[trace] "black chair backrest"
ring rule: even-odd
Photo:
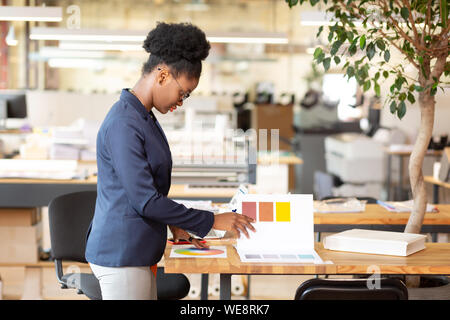
[[[373,285],[372,280],[362,279],[317,279],[310,279],[301,284],[298,288],[295,295],[295,300],[408,300],[408,291],[402,280],[391,278],[379,278],[379,288],[369,288],[367,281],[369,281]]]
[[[378,200],[372,197],[354,197],[357,198],[359,200],[366,200],[367,202],[367,204],[376,204]],[[351,198],[349,197],[340,197],[328,196],[326,197],[322,197],[324,198],[320,199],[321,201],[324,200],[336,199],[345,198]]]
[[[53,259],[68,260],[86,263],[85,257],[86,237],[87,230],[94,215],[97,193],[96,191],[83,191],[60,196],[52,200],[49,205],[49,221],[51,244],[51,254]]]

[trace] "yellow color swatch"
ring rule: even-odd
[[[289,222],[291,221],[290,216],[290,202],[276,202],[276,221],[279,222]]]

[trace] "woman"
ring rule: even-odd
[[[97,198],[95,214],[87,235],[86,258],[100,283],[103,299],[156,299],[156,263],[161,259],[167,240],[167,225],[171,230],[175,240],[189,238],[196,247],[207,247],[190,236],[188,231],[203,238],[212,228],[243,233],[248,237],[248,228],[255,231],[251,224],[253,220],[245,216],[231,212],[216,215],[208,211],[189,209],[166,197],[170,189],[172,162],[170,149],[163,131],[151,109],[156,108],[160,113],[165,114],[182,106],[183,102],[198,85],[203,60],[208,56],[210,45],[202,31],[191,24],[174,24],[158,23],[157,27],[149,32],[143,46],[150,55],[148,61],[144,64],[141,77],[133,88],[122,90],[120,98],[113,106],[104,120],[97,136],[97,159],[98,171]]]

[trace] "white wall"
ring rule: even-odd
[[[381,121],[381,125],[390,128],[398,128],[405,132],[410,140],[410,142],[414,142],[420,127],[420,109],[417,101],[415,104],[407,106],[407,111],[403,119],[401,120],[395,115],[391,114],[388,105],[382,109]],[[436,96],[435,119],[434,123],[433,136],[450,134],[450,88],[446,88],[444,92],[439,88]]]
[[[27,91],[27,109],[29,122],[33,127],[38,126],[67,126],[79,118],[84,118],[93,121],[102,121],[111,107],[119,99],[119,94],[89,94],[75,93],[60,91]]]

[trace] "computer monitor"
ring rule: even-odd
[[[26,118],[27,114],[26,95],[22,91],[17,93],[0,93],[0,127],[6,128],[6,119],[13,118]]]

